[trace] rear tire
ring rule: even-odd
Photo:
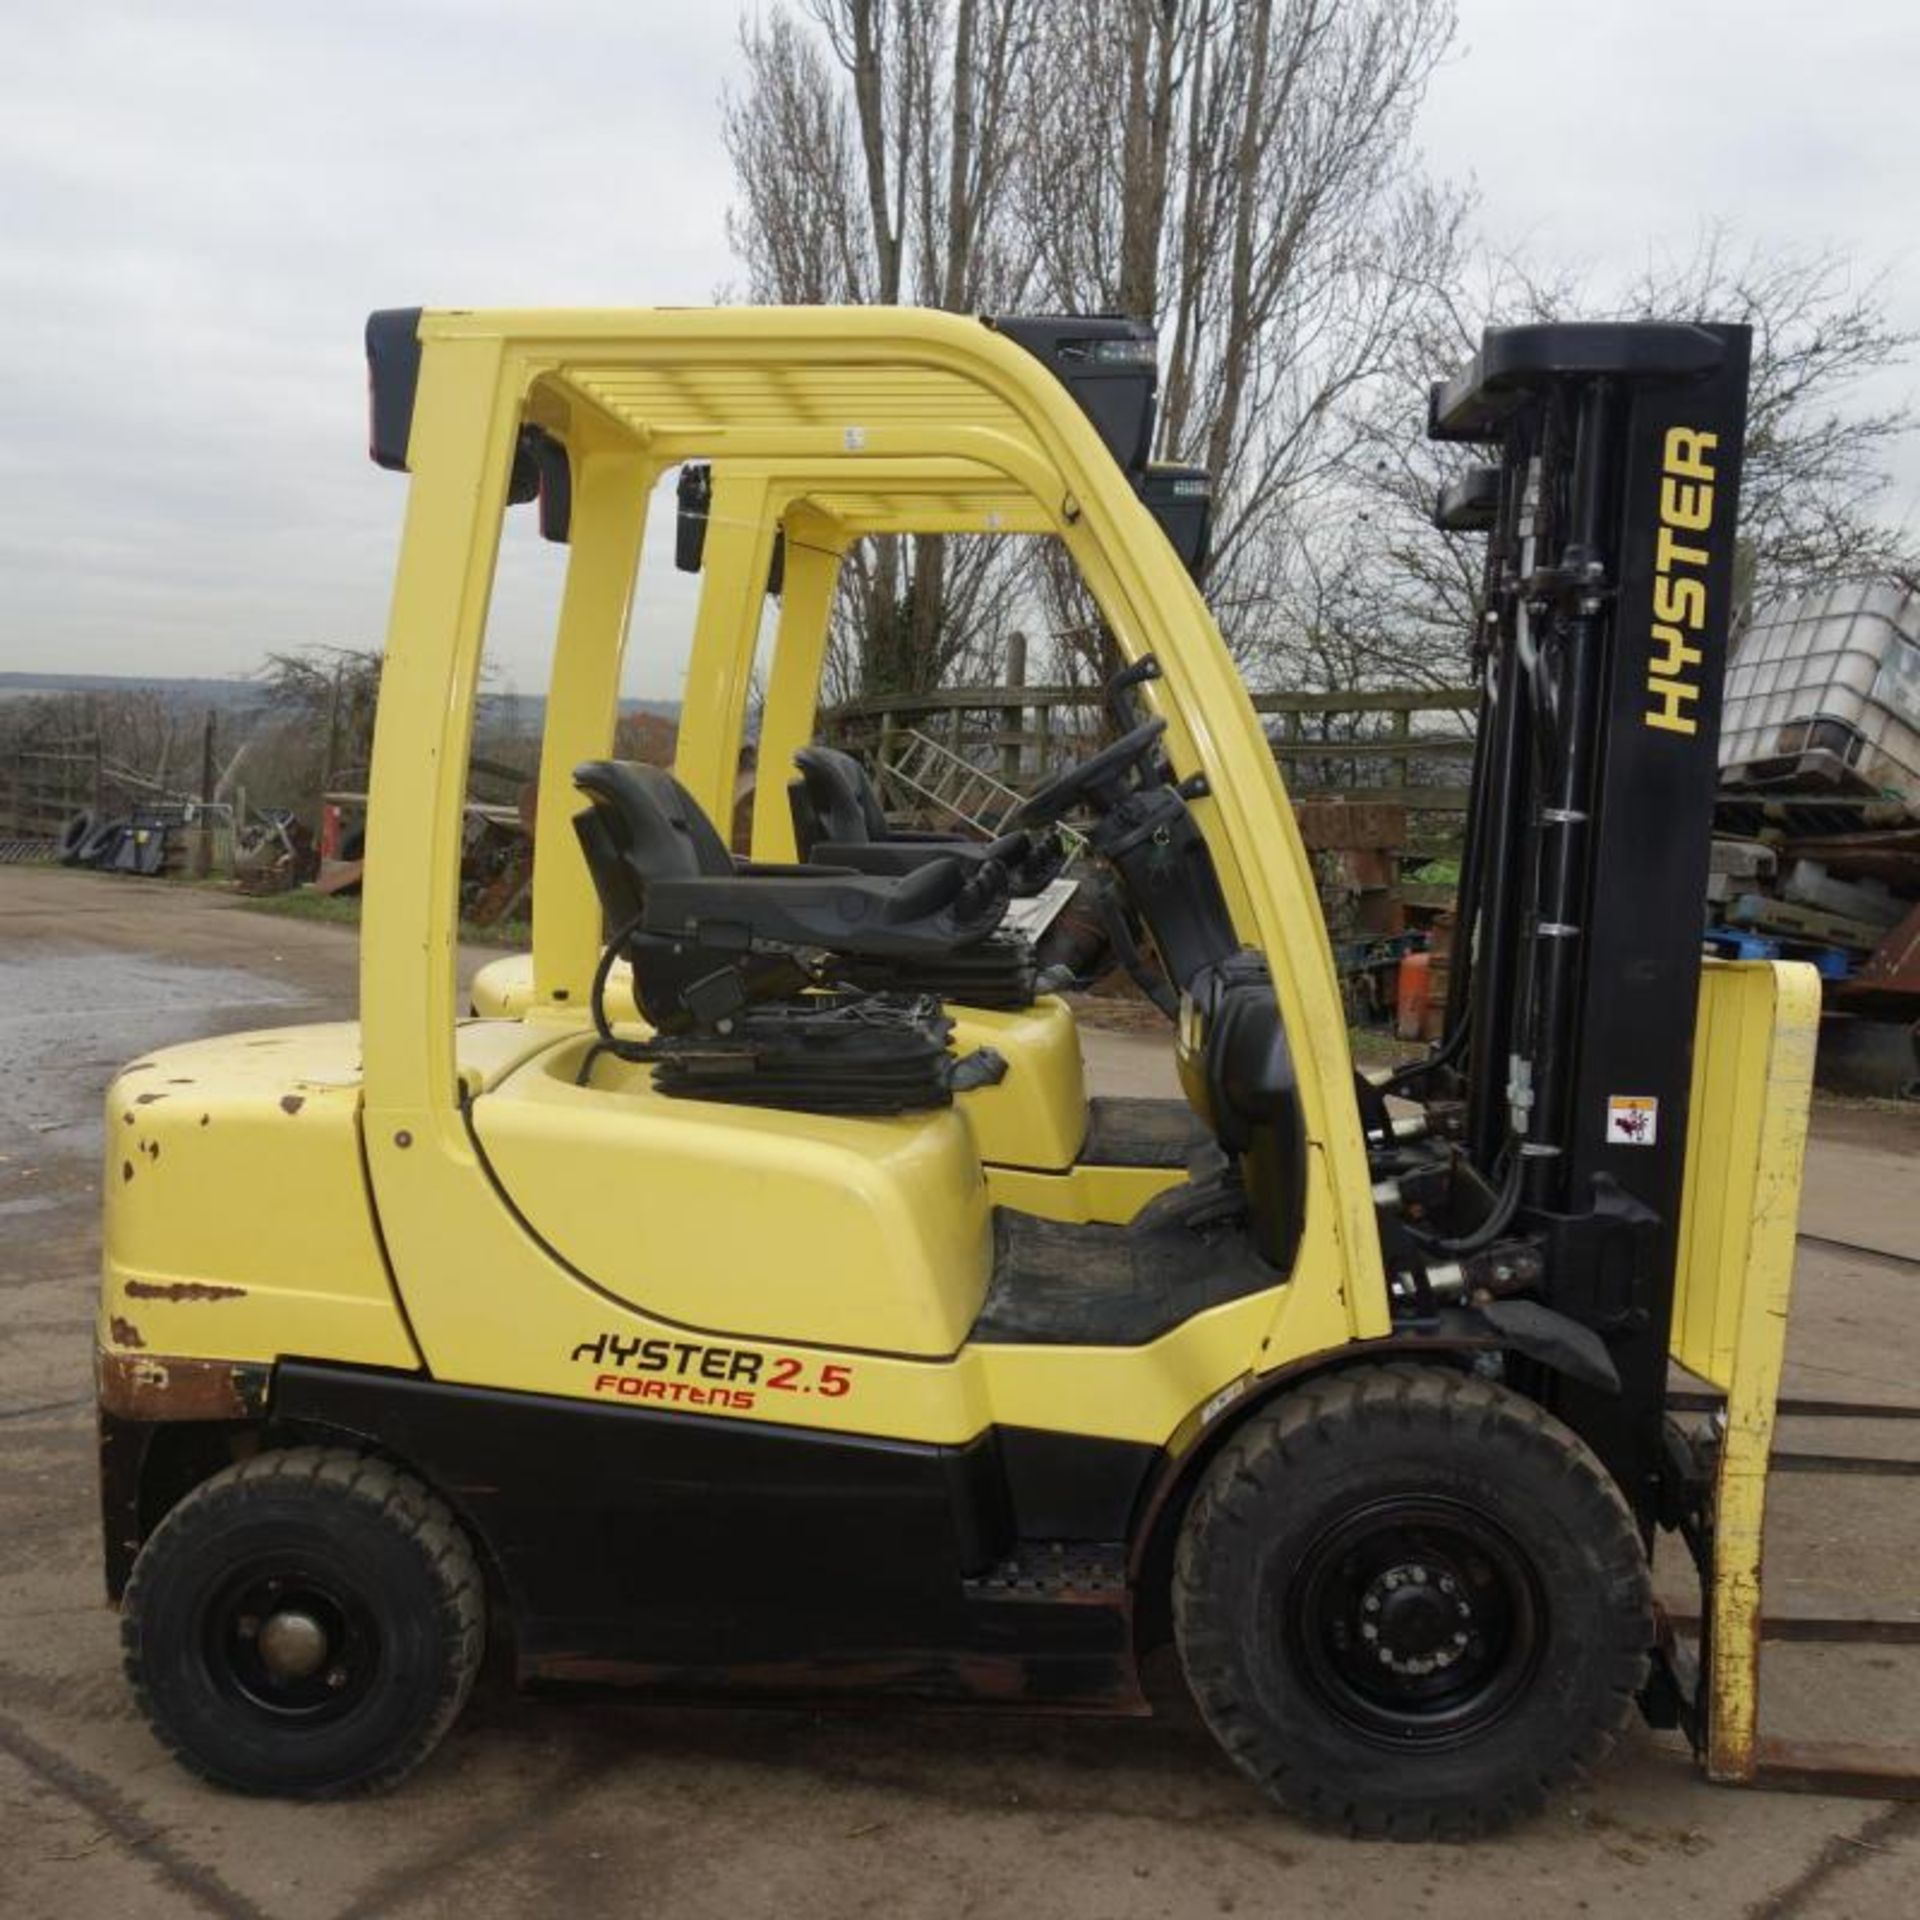
[[[123,1601],[122,1652],[137,1701],[162,1745],[204,1778],[239,1792],[322,1798],[379,1792],[399,1782],[434,1749],[463,1706],[484,1651],[484,1591],[473,1551],[448,1509],[414,1478],[379,1460],[345,1450],[311,1447],[263,1453],[211,1477],[168,1512],[139,1555]]]
[[[1234,1761],[1292,1812],[1351,1833],[1404,1839],[1463,1838],[1498,1830],[1542,1807],[1549,1793],[1604,1758],[1628,1719],[1647,1674],[1653,1636],[1650,1579],[1638,1531],[1617,1486],[1582,1441],[1537,1405],[1510,1390],[1452,1370],[1401,1365],[1353,1370],[1306,1385],[1250,1417],[1209,1467],[1186,1516],[1176,1554],[1173,1601],[1177,1646],[1201,1714]]]
[[[67,819],[58,838],[57,848],[59,863],[66,866],[78,865],[83,848],[95,831],[96,819],[91,809],[83,809]]]

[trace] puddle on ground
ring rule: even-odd
[[[106,1084],[121,1067],[156,1047],[247,1024],[277,1022],[280,1010],[316,1004],[311,994],[248,970],[93,950],[0,957],[0,1145],[11,1160],[98,1153],[101,1134],[100,1106]]]

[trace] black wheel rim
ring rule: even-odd
[[[201,1648],[208,1674],[220,1693],[272,1719],[318,1722],[343,1718],[368,1696],[380,1676],[382,1644],[371,1608],[336,1572],[295,1557],[258,1557],[234,1568],[211,1590],[202,1614]]]
[[[1453,1747],[1483,1734],[1506,1715],[1526,1691],[1538,1666],[1546,1626],[1542,1587],[1527,1557],[1505,1528],[1471,1504],[1435,1496],[1376,1500],[1334,1523],[1310,1546],[1288,1583],[1284,1609],[1287,1653],[1324,1704],[1355,1732],[1393,1749]]]

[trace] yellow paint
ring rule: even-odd
[[[350,1024],[223,1036],[159,1050],[123,1072],[108,1088],[105,1115],[103,1283],[98,1328],[100,1343],[111,1350],[252,1361],[302,1354],[397,1368],[419,1364],[390,1286],[361,1173],[358,1134],[359,1034]]]
[[[1072,1166],[1084,1138],[1087,1121],[1085,1082],[1075,1019],[1062,1000],[1047,995],[1026,1010],[1001,1011],[950,1005],[945,1010],[955,1023],[952,1046],[961,1055],[983,1045],[998,1051],[1009,1065],[1001,1083],[961,1094],[957,1102],[971,1124],[979,1157],[991,1166],[1061,1172]],[[475,975],[471,995],[475,1012],[493,1019],[515,1020],[538,1005],[530,957],[514,954],[489,963]],[[610,969],[605,999],[608,1017],[617,1026],[637,1023],[628,964],[617,960]],[[569,1017],[582,1026],[588,1018],[585,991]],[[1131,1212],[1115,1216],[1100,1214],[1070,1217],[1131,1218]]]
[[[852,1119],[669,1098],[652,1090],[650,1068],[600,1055],[588,1087],[575,1084],[588,1041],[579,1036],[550,1046],[473,1104],[476,1130],[491,1168],[515,1207],[562,1259],[615,1296],[658,1317],[720,1333],[944,1357],[958,1350],[984,1301],[993,1262],[986,1188],[967,1125],[951,1108],[884,1119]]]
[[[520,1019],[535,1002],[535,962],[533,954],[511,953],[482,964],[471,980],[469,999],[471,1013],[485,1019]],[[632,999],[630,970],[617,961],[614,969],[622,974],[615,998],[616,984],[611,977],[608,984],[608,1004],[610,1016],[617,1021],[632,1020],[637,1012]],[[598,910],[596,905],[595,943],[599,938]],[[573,857],[579,859],[577,846]]]
[[[777,514],[769,512],[769,480],[756,472],[741,472],[730,464],[715,470],[705,543],[701,593],[677,739],[675,773],[726,840],[731,840],[739,751],[765,599]]]
[[[794,775],[794,754],[812,738],[821,677],[824,669],[831,609],[841,567],[841,539],[833,525],[816,514],[793,511],[787,515],[788,536],[781,607],[761,720],[751,840],[752,857],[767,862],[791,862],[799,858],[787,788]]]
[[[1121,1224],[1130,1221],[1151,1199],[1186,1181],[1185,1169],[1077,1165],[1059,1173],[991,1165],[985,1168],[988,1193],[993,1204],[1055,1220],[1077,1223],[1099,1222]]]
[[[538,789],[535,849],[537,900],[527,1002],[585,1007],[600,940],[601,907],[570,823],[582,802],[571,775],[584,760],[606,757],[611,748],[632,592],[643,541],[647,505],[659,468],[641,451],[602,445],[595,435],[573,457],[572,541],[549,681]]]
[[[1716,1779],[1739,1781],[1753,1777],[1758,1714],[1760,1583],[1767,1474],[1784,1356],[1802,1168],[1820,1003],[1818,975],[1803,963],[1709,963],[1703,976],[1695,1050],[1679,1263],[1671,1343],[1676,1361],[1726,1394],[1726,1424],[1716,1484],[1707,1770]]]
[[[949,1004],[943,1009],[956,1023],[951,1045],[961,1055],[983,1046],[1001,1054],[1009,1070],[998,1084],[961,1095],[958,1100],[972,1127],[981,1159],[994,1166],[1018,1166],[1057,1171],[1071,1166],[1080,1151],[1087,1125],[1086,1091],[1076,1021],[1065,1003],[1046,995],[1028,1009],[1000,1011]]]
[[[771,1340],[690,1332],[659,1299],[691,1314],[717,1208],[742,1221],[733,1277],[705,1268],[735,1322],[825,1330],[829,1343],[794,1347],[823,1389],[724,1406],[732,1416],[928,1440],[964,1441],[994,1420],[1161,1443],[1229,1381],[1387,1330],[1385,1289],[1337,985],[1307,863],[1264,736],[1206,607],[1085,417],[1036,360],[974,321],[925,311],[736,310],[427,314],[409,451],[410,482],[373,759],[362,951],[364,1153],[384,1239],[426,1367],[446,1381],[604,1398],[631,1370],[604,1358],[660,1341],[705,1383],[715,1338],[772,1365]],[[1069,547],[1128,659],[1155,652],[1165,676],[1150,689],[1180,774],[1204,773],[1212,795],[1195,806],[1242,934],[1267,955],[1298,1068],[1310,1147],[1302,1250],[1293,1274],[1137,1349],[969,1348],[942,1353],[981,1287],[986,1191],[959,1114],[879,1122],[646,1119],[651,1095],[573,1100],[547,1067],[579,1041],[577,1003],[599,928],[577,870],[549,926],[544,892],[526,1036],[456,1042],[455,913],[462,803],[484,630],[515,437],[530,416],[587,452],[553,691],[558,728],[542,767],[542,847],[561,845],[571,758],[605,739],[648,478],[688,458],[716,457],[729,518],[713,527],[680,767],[707,808],[725,821],[772,526],[812,512],[846,531],[866,504],[870,525],[1055,531]],[[317,1209],[366,1226],[345,1083],[325,1161],[255,1190],[211,1157],[192,1183],[196,1196],[245,1192],[210,1266],[266,1241],[326,1248]],[[165,1351],[362,1358],[372,1351],[289,1308],[233,1347],[168,1336]],[[616,1234],[654,1214],[644,1232],[666,1279],[630,1266],[620,1277],[646,1310],[569,1269],[547,1243],[585,1217],[595,1262],[614,1262]],[[1056,1161],[1072,1125],[1062,1049],[1045,1039],[1042,1102],[1026,1164]],[[499,1192],[468,1128],[487,1139],[526,1134],[522,1216]],[[653,1151],[620,1151],[646,1131],[712,1205],[678,1205]],[[808,702],[799,653],[777,719],[791,737]],[[852,1199],[794,1198],[852,1169]],[[523,990],[490,970],[480,1003]],[[895,1330],[904,1347],[876,1354],[878,1327]],[[590,1184],[564,1163],[585,1155],[600,1173]],[[791,636],[807,648],[818,624],[812,611]],[[543,889],[573,863],[543,858]],[[372,1282],[363,1260],[335,1293]]]

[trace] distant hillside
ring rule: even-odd
[[[115,695],[138,691],[155,691],[181,704],[228,709],[258,705],[262,691],[258,683],[247,679],[11,672],[0,672],[0,700],[61,694]]]
[[[262,705],[263,689],[255,679],[235,678],[0,672],[0,700],[67,694],[115,695],[141,691],[157,692],[169,702],[185,708],[233,711],[254,709]],[[480,702],[483,720],[496,725],[508,719],[527,732],[537,732],[544,722],[544,695],[481,693]],[[677,722],[680,711],[679,701],[623,700],[622,715],[650,715]]]

